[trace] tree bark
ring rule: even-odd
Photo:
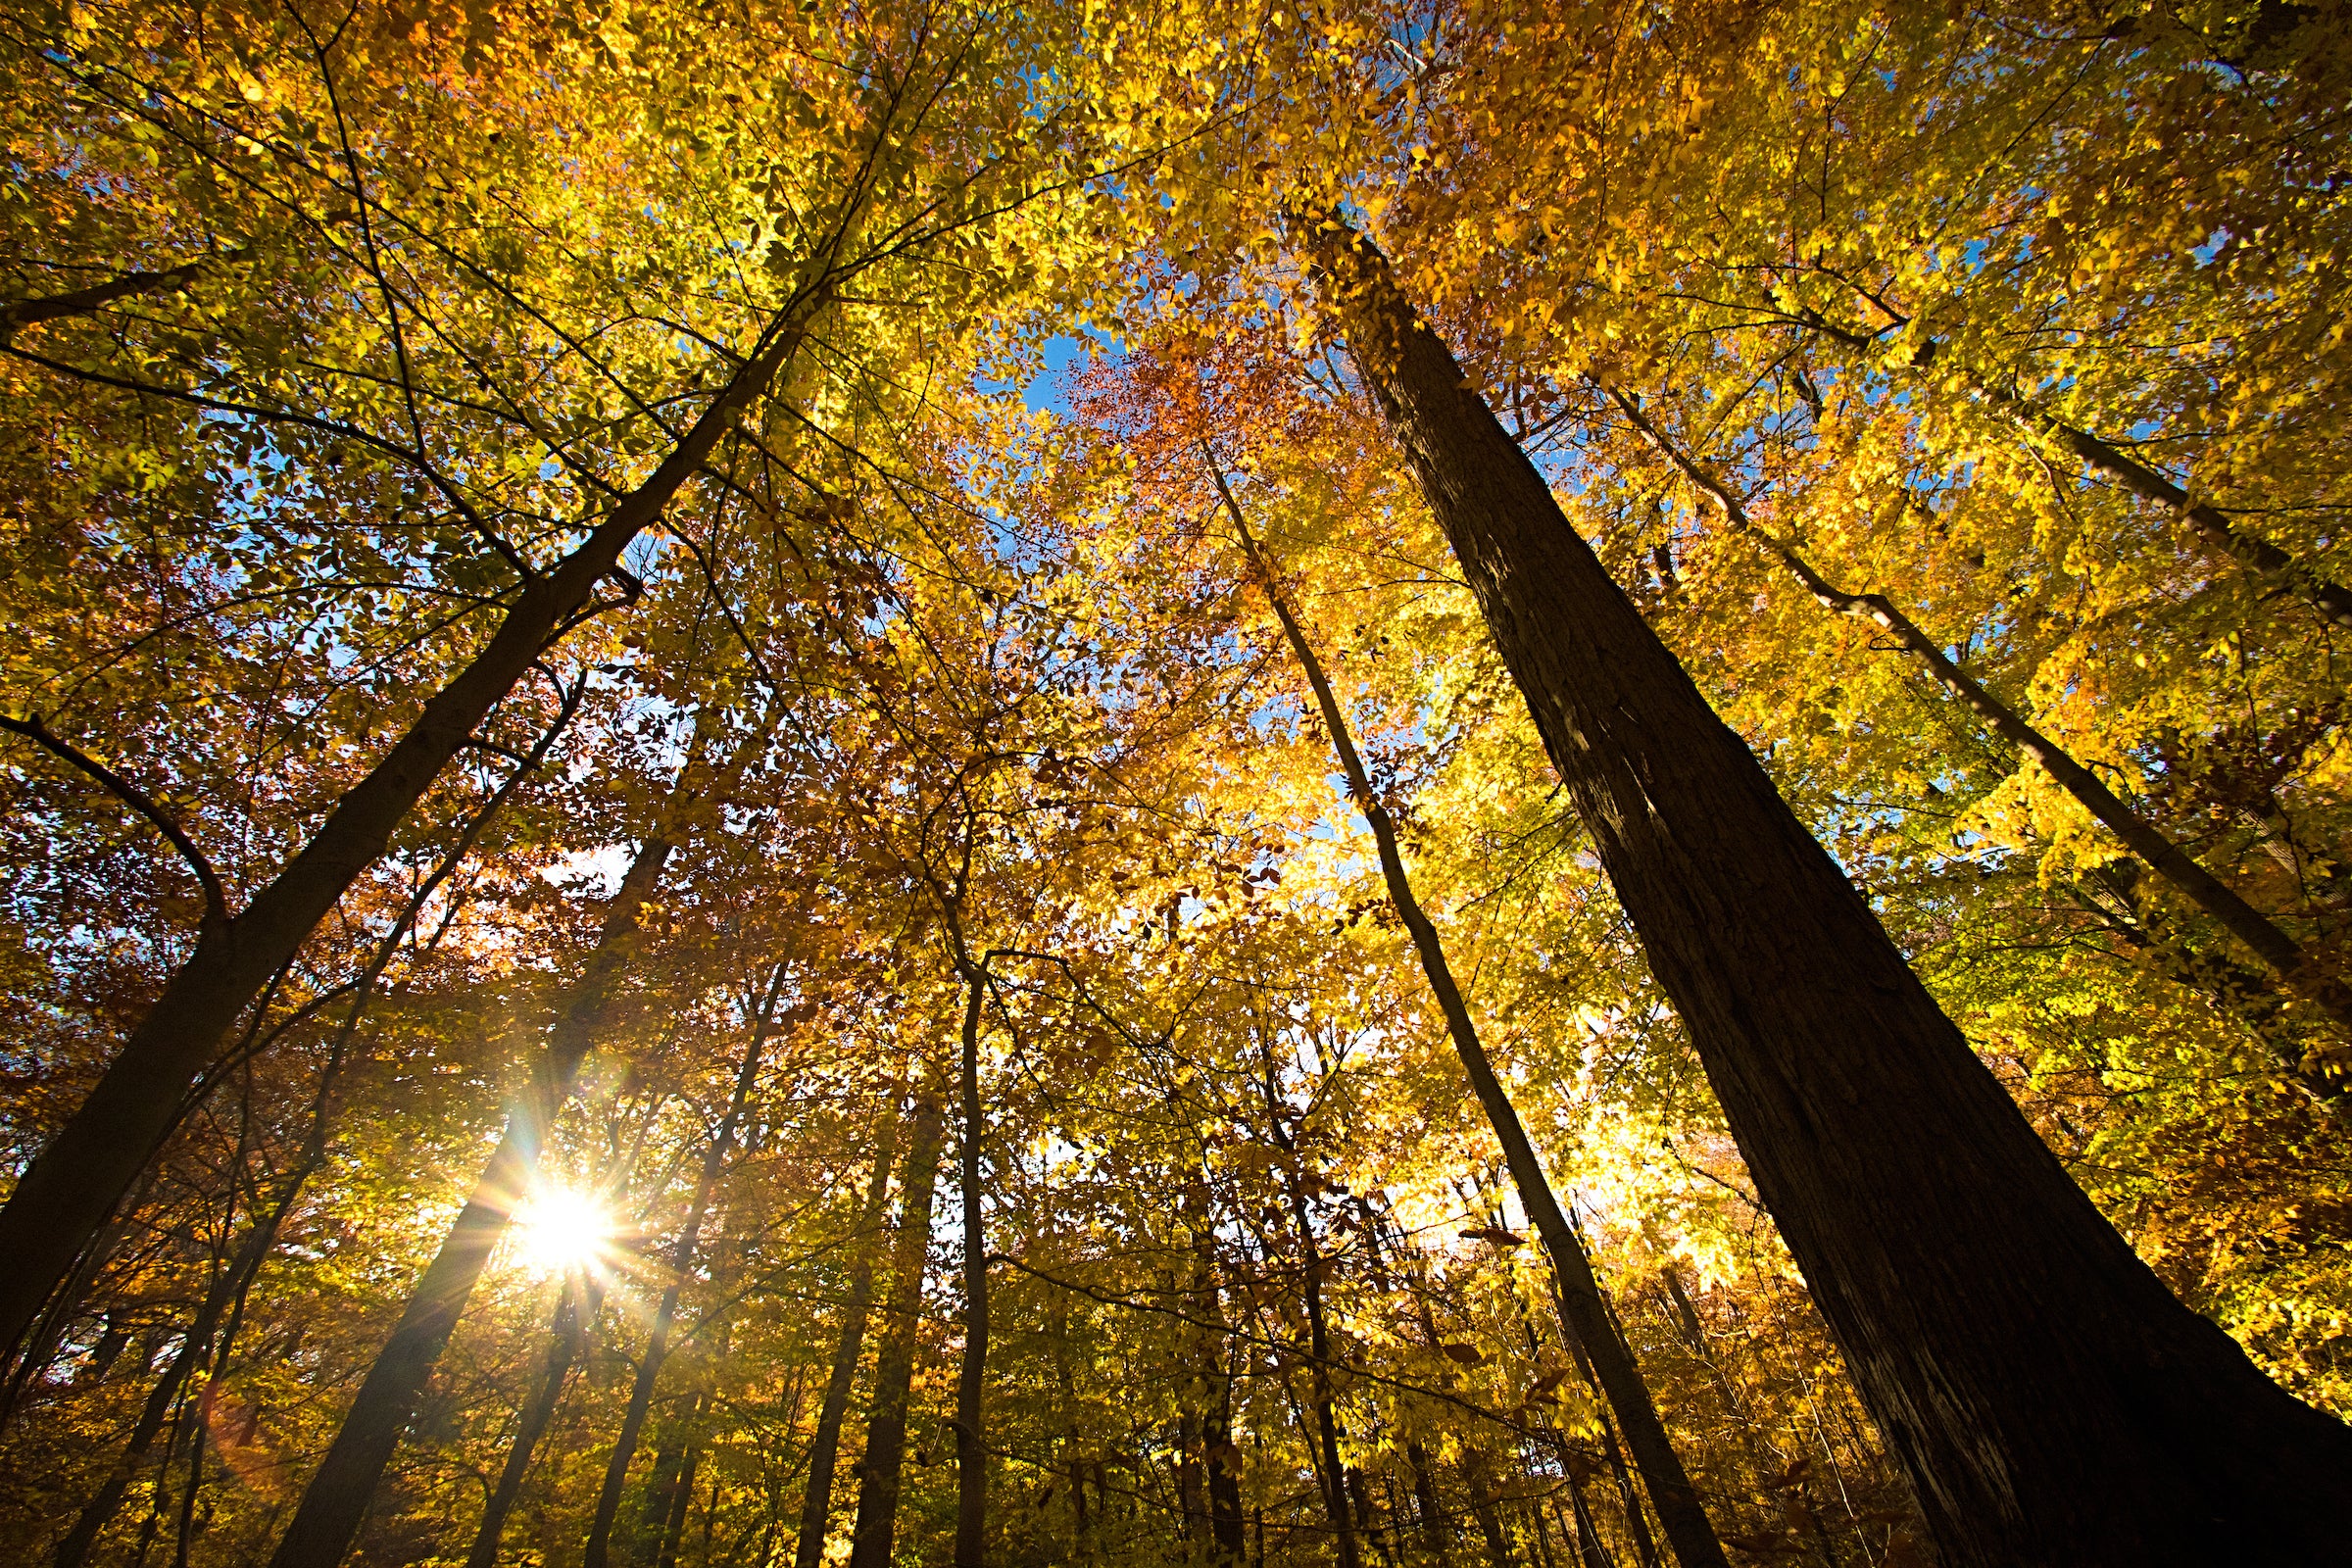
[[[543,1130],[551,1127],[581,1063],[605,1026],[614,981],[633,951],[640,910],[658,883],[671,851],[666,824],[643,843],[607,911],[598,941],[560,1014],[523,1096],[474,1188],[373,1364],[277,1545],[270,1568],[335,1568],[357,1533],[380,1478],[490,1253],[508,1228],[513,1208],[531,1188]]]
[[[1873,623],[1887,633],[2002,738],[2034,762],[2137,856],[2274,968],[2290,991],[2327,1015],[2340,1033],[2352,1030],[2352,995],[2338,979],[2320,971],[2300,944],[2209,872],[2124,801],[2093,772],[1974,679],[1902,611],[1884,595],[1847,593],[1831,584],[1800,554],[1757,525],[1728,486],[1669,440],[1632,398],[1614,387],[1606,389],[1634,427],[1712,501],[1731,525],[1773,556],[1827,610]],[[2316,1059],[2307,1068],[2297,1063],[2298,1077],[2319,1097],[2329,1100],[2352,1091],[2352,1062],[2337,1064]]]
[[[608,1568],[612,1535],[625,1489],[627,1476],[667,1350],[683,1282],[694,1261],[702,1228],[755,1083],[775,1007],[788,973],[788,965],[779,962],[756,1013],[728,1106],[708,1145],[689,1210],[669,1258],[669,1279],[661,1297],[618,1433],[609,1459],[583,1556],[583,1568]]]
[[[959,1082],[961,1120],[960,1174],[965,1305],[964,1340],[958,1378],[956,1433],[957,1463],[957,1507],[953,1568],[984,1568],[986,1529],[987,1478],[983,1403],[990,1326],[986,1243],[983,1211],[982,1151],[985,1131],[978,1076],[978,1045],[986,983],[985,971],[966,966],[967,1002],[961,1028]]]
[[[2228,1336],[2176,1301],[2082,1194],[1909,969],[1864,900],[1781,800],[1765,773],[1609,578],[1442,343],[1413,316],[1378,255],[1331,221],[1316,248],[1323,283],[1346,325],[1354,355],[1452,548],[1665,991],[1683,1017],[1753,1177],[1824,1311],[1876,1420],[1904,1464],[1951,1568],[2340,1560],[2340,1520],[2352,1503],[2352,1432],[2268,1383]]]
[[[1413,893],[1390,812],[1374,790],[1322,663],[1288,605],[1278,577],[1251,531],[1221,470],[1209,455],[1210,472],[1250,565],[1312,690],[1355,805],[1373,833],[1388,893],[1409,935],[1462,1064],[1494,1130],[1522,1201],[1552,1261],[1563,1331],[1598,1372],[1600,1386],[1627,1435],[1669,1542],[1684,1568],[1729,1568],[1722,1547],[1670,1441],[1638,1366],[1612,1322],[1586,1251],[1559,1205],[1516,1110],[1493,1068],[1447,960],[1440,935]]]
[[[623,550],[656,519],[711,452],[720,435],[769,385],[804,336],[808,313],[823,296],[814,287],[803,290],[771,322],[762,341],[658,468],[551,571],[525,580],[489,644],[438,693],[376,767],[347,793],[306,846],[233,918],[206,920],[196,944],[84,1101],[25,1169],[0,1215],[0,1346],[16,1346],[169,1131],[191,1081],[211,1061],[223,1036],[360,875],[383,854],[395,832],[450,760],[551,643],[576,622],[601,581],[616,569]]]
[[[884,1210],[896,1149],[899,1122],[894,1093],[892,1110],[877,1142],[872,1179],[860,1214],[860,1234],[865,1236],[853,1266],[835,1351],[811,1446],[795,1556],[795,1568],[821,1568],[830,1515],[841,1431],[861,1352],[872,1293],[875,1254],[880,1239],[875,1233]]]
[[[904,1177],[898,1232],[893,1247],[891,1290],[886,1305],[889,1328],[879,1353],[863,1456],[858,1467],[860,1484],[848,1568],[890,1568],[906,1435],[911,1375],[921,1318],[923,1282],[939,1156],[944,1135],[944,1111],[937,1088],[925,1087],[916,1102]]]
[[[552,1421],[571,1370],[584,1350],[586,1336],[602,1305],[602,1282],[567,1279],[558,1299],[541,1375],[519,1418],[517,1429],[489,1499],[466,1561],[466,1568],[495,1568],[506,1520],[517,1498],[537,1444]]]

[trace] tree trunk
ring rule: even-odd
[[[969,995],[961,1029],[959,1081],[961,1119],[960,1163],[965,1308],[964,1339],[958,1379],[956,1432],[957,1463],[957,1508],[953,1568],[984,1568],[987,1484],[983,1400],[990,1326],[986,1244],[983,1211],[982,1152],[985,1129],[979,1086],[977,1054],[986,981],[984,971],[970,968],[965,975]]]
[[[788,965],[778,963],[757,1011],[728,1105],[707,1149],[690,1207],[669,1261],[669,1280],[662,1294],[619,1430],[608,1462],[583,1558],[584,1568],[608,1568],[612,1540],[629,1470],[664,1360],[683,1283],[693,1264],[703,1225],[756,1080],[774,1009],[788,973]]]
[[[911,1375],[921,1318],[922,1290],[939,1155],[944,1135],[944,1110],[936,1088],[925,1087],[916,1103],[905,1172],[898,1230],[893,1249],[891,1290],[886,1306],[889,1328],[878,1356],[863,1457],[858,1467],[860,1485],[848,1568],[890,1568],[906,1435]]]
[[[1831,584],[1802,556],[1756,524],[1732,490],[1671,442],[1629,395],[1610,387],[1608,392],[1635,428],[1711,500],[1731,525],[1772,555],[1825,609],[1873,623],[1887,633],[2002,738],[2034,762],[2137,856],[2274,968],[2291,991],[2327,1016],[2339,1034],[2352,1030],[2352,991],[2312,964],[2310,956],[2294,939],[2229,888],[2118,796],[2102,779],[1969,675],[1902,611],[1884,595],[1847,593]],[[2316,1061],[2290,1064],[2306,1088],[2328,1102],[2352,1092],[2352,1064]]]
[[[381,856],[399,827],[450,760],[529,667],[580,615],[629,544],[654,521],[709,456],[719,437],[767,387],[800,341],[818,292],[808,288],[771,320],[761,343],[646,482],[618,503],[588,538],[551,571],[525,580],[489,644],[433,699],[380,763],[345,795],[310,841],[235,916],[207,920],[192,953],[174,973],[82,1103],[24,1170],[0,1216],[0,1348],[17,1345],[168,1133],[191,1081],[212,1059],[222,1038],[356,880]]]
[[[1315,1428],[1312,1439],[1318,1446],[1318,1471],[1328,1516],[1335,1535],[1340,1568],[1360,1568],[1361,1557],[1340,1451],[1331,1372],[1331,1348],[1321,1292],[1321,1275],[1324,1263],[1295,1178],[1289,1194],[1302,1256],[1302,1293],[1309,1331],[1310,1388]]]
[[[550,1338],[542,1373],[519,1418],[517,1429],[489,1499],[466,1562],[466,1568],[495,1568],[505,1522],[517,1498],[537,1444],[554,1417],[571,1369],[584,1349],[586,1337],[601,1308],[603,1285],[596,1281],[565,1280],[551,1325]]]
[[[614,980],[633,950],[639,912],[659,880],[672,849],[663,828],[643,843],[607,912],[598,942],[570,992],[528,1085],[484,1171],[366,1378],[318,1471],[314,1474],[271,1560],[271,1568],[334,1568],[356,1535],[380,1478],[490,1253],[507,1229],[514,1205],[531,1189],[543,1129],[550,1127],[585,1056],[604,1026]]]
[[[895,1091],[889,1116],[877,1142],[873,1173],[859,1219],[861,1241],[852,1271],[835,1351],[811,1447],[795,1556],[795,1568],[821,1568],[830,1515],[841,1430],[861,1352],[872,1291],[875,1253],[880,1240],[876,1232],[885,1205],[898,1134],[897,1095]]]
[[[2341,1556],[2340,1521],[2352,1503],[2352,1432],[2269,1384],[2228,1336],[2176,1301],[2082,1194],[1912,973],[1860,895],[1781,800],[1765,773],[1612,582],[1442,343],[1412,316],[1376,251],[1341,233],[1317,252],[1355,356],[1453,549],[1662,985],[1684,1019],[1753,1177],[1825,1313],[1879,1425],[1905,1465],[1951,1567],[2318,1561]]]
[[[1403,1450],[1409,1467],[1413,1496],[1425,1547],[1434,1563],[1442,1565],[1446,1560],[1450,1538],[1439,1501],[1429,1456],[1421,1443],[1417,1439],[1407,1441]]]
[[[1563,1331],[1598,1370],[1600,1385],[1628,1437],[1666,1534],[1683,1568],[1728,1568],[1721,1545],[1670,1441],[1635,1360],[1612,1322],[1585,1250],[1561,1209],[1515,1109],[1493,1068],[1446,958],[1441,937],[1412,891],[1391,815],[1373,788],[1323,666],[1287,603],[1278,576],[1254,538],[1212,454],[1209,468],[1241,543],[1307,679],[1355,803],[1373,833],[1388,893],[1410,937],[1465,1071],[1498,1140],[1518,1193],[1553,1263]]]

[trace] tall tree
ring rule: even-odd
[[[2225,1554],[2281,1563],[2326,1550],[2326,1515],[2347,1495],[2352,1433],[2271,1385],[2228,1337],[2174,1299],[2089,1202],[1919,983],[1851,883],[1798,823],[1743,743],[1723,723],[1561,515],[1544,482],[1396,287],[1371,245],[1328,220],[1312,241],[1321,283],[1346,325],[1352,353],[1448,538],[1663,985],[1684,1018],[1758,1184],[1916,1487],[1940,1544],[1957,1562],[2190,1562]]]

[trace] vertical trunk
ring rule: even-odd
[[[1482,1449],[1469,1449],[1464,1456],[1464,1480],[1471,1498],[1473,1513],[1485,1544],[1491,1568],[1513,1568],[1511,1553],[1495,1508],[1489,1455]]]
[[[176,970],[83,1102],[25,1169],[0,1214],[0,1347],[16,1346],[170,1129],[191,1081],[211,1060],[224,1035],[360,875],[380,857],[403,821],[486,716],[590,602],[598,583],[616,568],[624,549],[655,520],[709,456],[719,437],[765,389],[799,343],[812,292],[779,312],[757,349],[644,485],[620,501],[580,546],[552,570],[524,581],[491,641],[424,709],[381,762],[344,796],[305,848],[232,918],[208,920],[190,956]]]
[[[655,1559],[655,1568],[674,1568],[691,1505],[702,1449],[700,1442],[690,1435],[680,1465],[668,1490],[668,1504],[661,1535],[661,1544]],[[697,1420],[707,1411],[710,1400],[709,1390],[697,1398]]]
[[[671,845],[658,833],[645,840],[608,909],[599,940],[571,990],[524,1094],[471,1194],[371,1367],[278,1544],[270,1568],[334,1568],[348,1548],[371,1500],[375,1487],[495,1245],[506,1232],[514,1205],[532,1186],[542,1130],[551,1125],[607,1015],[613,984],[635,945],[638,915],[665,866]]]
[[[584,1568],[608,1568],[613,1530],[625,1488],[626,1479],[667,1350],[683,1282],[694,1262],[702,1229],[755,1083],[773,1013],[788,972],[788,965],[778,963],[755,1015],[728,1106],[709,1143],[689,1210],[668,1261],[670,1278],[662,1295],[603,1481],[583,1558]]]
[[[1577,1538],[1580,1568],[1616,1568],[1600,1540],[1582,1489],[1582,1481],[1571,1467],[1566,1472],[1566,1483]]]
[[[985,1549],[987,1485],[983,1420],[983,1397],[990,1325],[982,1178],[983,1122],[978,1074],[978,1039],[985,993],[985,974],[978,969],[966,971],[968,998],[961,1030],[959,1082],[961,1117],[960,1181],[965,1299],[964,1342],[958,1379],[956,1414],[957,1505],[954,1568],[982,1568]]]
[[[1328,1515],[1336,1536],[1340,1568],[1360,1568],[1361,1559],[1342,1463],[1330,1372],[1331,1350],[1321,1293],[1321,1275],[1324,1263],[1312,1232],[1302,1199],[1293,1184],[1292,1206],[1301,1250],[1304,1305],[1309,1328],[1312,1411],[1320,1458],[1318,1468]]]
[[[926,1085],[915,1105],[892,1261],[891,1289],[886,1305],[888,1330],[879,1353],[863,1456],[858,1467],[860,1485],[848,1568],[890,1568],[907,1427],[910,1383],[922,1308],[922,1291],[939,1156],[944,1135],[944,1111],[937,1089]]]
[[[1416,1438],[1405,1443],[1404,1451],[1410,1472],[1414,1503],[1425,1546],[1433,1562],[1441,1565],[1445,1563],[1449,1544],[1449,1535],[1439,1504],[1429,1455]]]
[[[1664,1529],[1684,1568],[1729,1568],[1720,1544],[1667,1434],[1631,1351],[1615,1329],[1585,1250],[1561,1209],[1516,1111],[1491,1064],[1445,953],[1441,938],[1412,890],[1390,812],[1373,789],[1339,704],[1313,648],[1288,606],[1275,571],[1251,534],[1238,503],[1212,460],[1211,473],[1244,550],[1306,676],[1356,806],[1373,833],[1388,893],[1409,935],[1463,1066],[1494,1130],[1522,1201],[1552,1261],[1564,1334],[1592,1362],[1635,1452]]]
[[[872,1293],[875,1253],[881,1242],[877,1231],[886,1200],[899,1125],[895,1091],[888,1118],[877,1142],[873,1173],[860,1214],[861,1241],[856,1253],[835,1350],[810,1452],[795,1557],[795,1568],[820,1568],[830,1515],[841,1430],[860,1355]]]
[[[504,1525],[517,1497],[538,1441],[543,1437],[559,1405],[571,1369],[581,1355],[588,1331],[602,1306],[602,1283],[567,1278],[555,1308],[543,1369],[522,1413],[499,1477],[490,1495],[466,1562],[466,1568],[495,1568]]]
[[[1414,318],[1375,251],[1344,237],[1320,246],[1319,260],[1364,373],[1446,533],[1663,987],[1685,1021],[1741,1151],[1884,1432],[1903,1461],[1951,1566],[2313,1562],[2340,1553],[2340,1520],[2352,1505],[2352,1433],[2270,1385],[2226,1335],[2176,1301],[2082,1193],[1911,972],[1860,895],[1781,800],[1766,774],[1611,581],[1441,342]]]

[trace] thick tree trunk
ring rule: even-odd
[[[983,1402],[990,1328],[986,1242],[983,1210],[982,1158],[985,1129],[978,1078],[978,1045],[986,983],[985,972],[970,968],[965,975],[968,997],[961,1029],[959,1082],[961,1119],[960,1173],[965,1308],[963,1345],[958,1378],[956,1431],[957,1465],[957,1506],[953,1568],[984,1568],[987,1491],[987,1456],[984,1445]]]
[[[2320,971],[2296,941],[2208,871],[2114,792],[2103,780],[1962,669],[1941,646],[1883,594],[1850,593],[1834,586],[1799,554],[1755,523],[1734,492],[1671,441],[1630,396],[1612,387],[1609,393],[1633,426],[1712,501],[1731,525],[1773,556],[1824,609],[1870,622],[1886,633],[2003,739],[2032,760],[2138,857],[2278,971],[2287,988],[2327,1016],[2340,1034],[2352,1030],[2352,994],[2339,979]],[[2318,1060],[2291,1064],[2314,1095],[2329,1100],[2352,1092],[2352,1064]]]
[[[911,1376],[921,1318],[922,1291],[939,1156],[944,1136],[944,1109],[936,1088],[926,1086],[916,1103],[905,1172],[898,1229],[893,1248],[891,1290],[886,1302],[888,1329],[879,1353],[863,1456],[858,1468],[860,1484],[848,1568],[890,1568],[906,1436]]]
[[[2340,1523],[2352,1501],[2352,1432],[2269,1384],[2228,1336],[2176,1301],[2082,1194],[1920,984],[1855,889],[1791,813],[1743,743],[1719,718],[1563,517],[1542,478],[1398,293],[1378,253],[1342,235],[1317,253],[1357,360],[1450,543],[1663,987],[1685,1021],[1754,1179],[1813,1291],[1879,1425],[1904,1463],[1951,1568],[2340,1561]]]
[[[526,1089],[484,1171],[366,1378],[318,1471],[314,1474],[271,1560],[271,1568],[335,1568],[360,1527],[379,1479],[491,1252],[508,1228],[513,1208],[531,1188],[544,1128],[549,1128],[605,1021],[614,981],[634,949],[638,915],[666,864],[672,845],[659,832],[644,842],[608,909],[597,945],[572,988]]]
[[[1629,1439],[1667,1536],[1684,1568],[1729,1568],[1721,1546],[1670,1440],[1633,1356],[1616,1330],[1583,1246],[1561,1209],[1517,1113],[1493,1068],[1446,958],[1441,937],[1412,891],[1391,815],[1373,788],[1323,666],[1288,604],[1275,570],[1258,544],[1212,455],[1210,471],[1244,550],[1306,677],[1356,805],[1373,834],[1388,893],[1411,940],[1467,1075],[1498,1141],[1522,1202],[1552,1259],[1563,1331],[1599,1373],[1600,1386]]]
[[[433,699],[380,763],[347,793],[297,856],[232,918],[207,921],[189,957],[176,970],[83,1102],[26,1168],[0,1214],[0,1348],[18,1344],[168,1132],[192,1080],[211,1061],[225,1034],[353,884],[383,853],[401,823],[486,716],[590,603],[597,584],[616,569],[623,550],[656,519],[711,452],[718,438],[767,387],[800,341],[816,295],[812,290],[778,315],[759,347],[648,480],[614,507],[588,538],[551,571],[524,581],[488,645]]]
[[[860,1243],[853,1265],[834,1354],[811,1446],[795,1555],[795,1568],[821,1568],[830,1516],[841,1431],[861,1352],[872,1294],[875,1254],[881,1241],[877,1232],[887,1198],[890,1173],[895,1158],[899,1119],[895,1096],[877,1146],[869,1190],[860,1212]]]
[[[560,1403],[566,1381],[584,1349],[587,1335],[602,1306],[602,1283],[576,1278],[565,1281],[553,1316],[544,1366],[523,1411],[498,1479],[489,1497],[466,1562],[466,1568],[494,1568],[506,1520],[517,1498],[538,1442],[544,1435]]]
[[[618,1433],[609,1459],[583,1558],[584,1568],[608,1568],[612,1535],[626,1486],[626,1480],[667,1351],[683,1282],[694,1263],[702,1228],[755,1083],[775,1007],[789,968],[778,963],[756,1013],[728,1105],[709,1144],[688,1212],[669,1258],[669,1279],[661,1297]]]

